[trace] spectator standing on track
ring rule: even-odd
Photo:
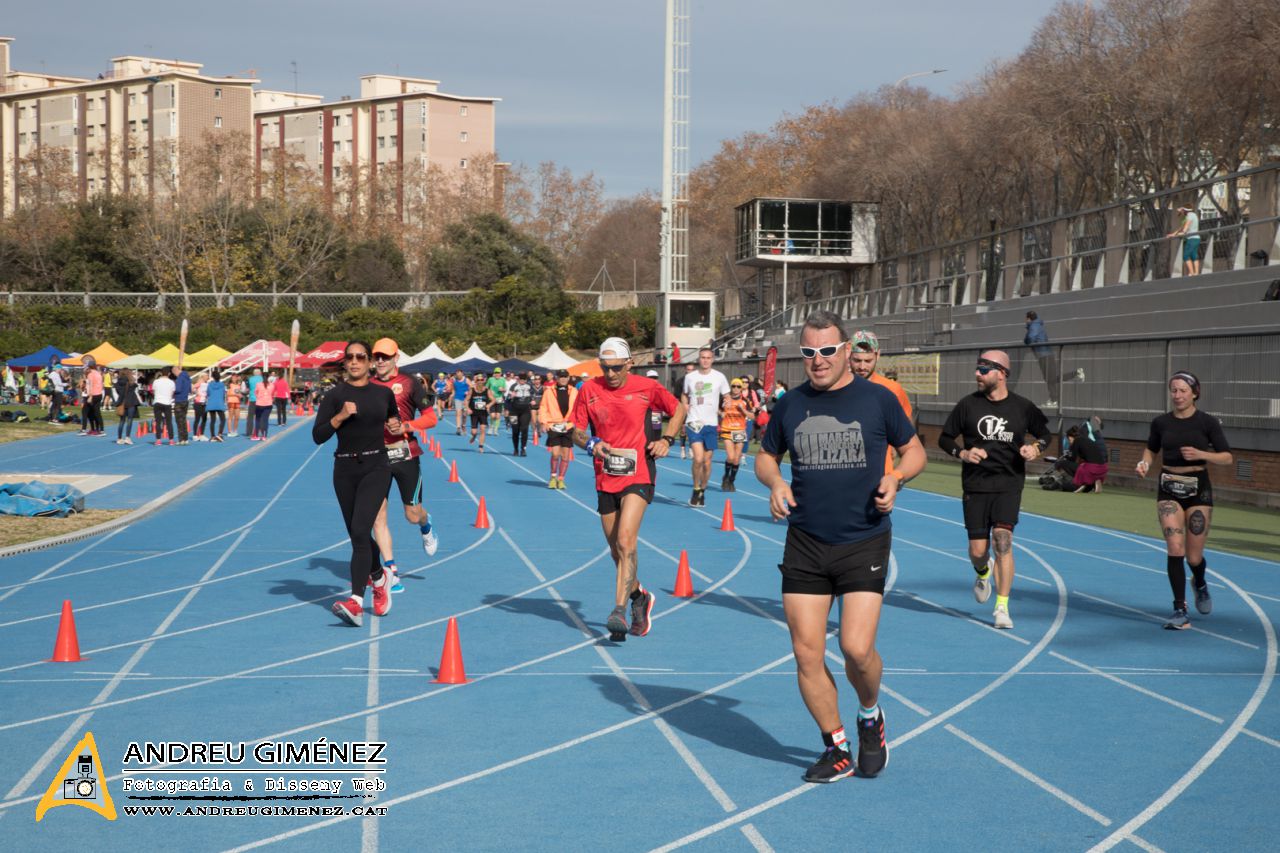
[[[227,385],[222,381],[220,368],[215,367],[205,387],[206,401],[206,410],[208,417],[208,431],[203,437],[204,441],[223,442],[226,429],[226,414],[228,395]]]
[[[1145,478],[1158,452],[1162,461],[1157,496],[1158,519],[1166,544],[1168,577],[1173,596],[1173,615],[1164,625],[1165,629],[1182,630],[1190,626],[1185,596],[1186,586],[1184,560],[1192,572],[1196,609],[1207,616],[1213,608],[1206,577],[1207,565],[1204,553],[1212,516],[1213,498],[1207,464],[1230,465],[1234,460],[1219,420],[1196,407],[1202,389],[1198,378],[1188,370],[1175,372],[1168,382],[1172,410],[1153,419],[1146,447],[1136,467],[1137,474]]]
[[[675,434],[682,427],[686,408],[658,382],[648,378],[630,375],[631,351],[627,341],[612,336],[601,344],[598,355],[603,376],[583,383],[571,411],[573,443],[587,450],[594,460],[598,508],[604,533],[616,565],[615,606],[605,624],[613,641],[624,641],[628,632],[636,637],[649,634],[655,596],[638,581],[638,534],[646,508],[652,502],[656,481],[656,460],[667,455]],[[646,431],[651,408],[671,417],[671,431],[652,441],[647,440]],[[631,610],[630,626],[624,619],[628,602]]]
[[[256,392],[259,385],[264,381],[261,368],[255,367],[246,383],[247,391],[244,400],[246,411],[246,437],[253,438],[257,433],[256,401],[258,397]]]
[[[255,386],[253,391],[254,413],[254,430],[255,434],[252,440],[262,441],[267,440],[269,420],[273,402],[274,374],[269,374]]]
[[[192,389],[191,377],[180,367],[176,365],[172,369],[172,376],[175,384],[174,401],[174,416],[178,432],[178,445],[187,445],[189,437],[187,415]]]
[[[512,435],[513,456],[527,456],[527,447],[532,416],[532,400],[533,390],[524,373],[519,373],[508,386],[506,397],[507,415]]]
[[[102,436],[105,432],[105,427],[102,416],[102,406],[104,398],[104,386],[102,372],[93,357],[87,356],[84,360],[85,370],[84,383],[85,387],[84,402],[82,410],[82,425],[84,433],[90,436]]]
[[[892,392],[902,407],[908,421],[913,421],[913,410],[908,396],[905,390],[897,381],[886,377],[877,372],[879,353],[878,337],[871,330],[857,330],[852,338],[851,366],[855,374],[872,382],[887,388]],[[890,449],[886,454],[885,473],[893,473],[893,454]]]
[[[383,437],[388,429],[397,434],[401,428],[395,398],[390,390],[370,382],[371,348],[363,341],[350,341],[344,350],[345,380],[322,398],[313,427],[313,441],[320,446],[336,434],[338,438],[333,473],[333,486],[352,545],[350,567],[351,593],[332,605],[333,612],[346,623],[358,627],[362,625],[364,592],[368,586],[373,586],[373,608],[375,615],[384,616],[391,608],[390,582],[380,563],[372,532],[379,509],[385,502],[392,478]]]
[[[237,437],[241,404],[247,392],[247,385],[239,374],[231,374],[227,381],[227,423],[225,433],[226,437]]]
[[[979,390],[959,400],[943,427],[938,444],[943,451],[962,461],[963,516],[969,544],[969,556],[975,572],[974,591],[976,601],[984,604],[991,597],[991,575],[994,568],[997,601],[994,612],[994,627],[1005,629],[1014,627],[1007,607],[1014,577],[1013,532],[1018,520],[1027,462],[1038,458],[1049,443],[1050,435],[1044,413],[1030,401],[1008,390],[1009,360],[1005,351],[989,350],[980,354],[974,373]],[[1036,439],[1035,443],[1023,443],[1028,433]],[[964,437],[963,449],[955,442],[958,436]]]
[[[823,738],[825,751],[804,775],[807,782],[833,782],[857,771],[872,778],[887,765],[888,753],[879,698],[883,663],[875,645],[891,551],[892,529],[890,517],[901,480],[917,475],[925,467],[925,452],[894,394],[851,372],[849,339],[837,315],[820,310],[807,318],[801,333],[801,351],[808,380],[786,395],[772,414],[754,464],[757,477],[770,491],[770,509],[774,519],[789,521],[781,565],[783,605],[795,655],[799,691]],[[825,661],[828,617],[836,598],[841,602],[839,638],[847,677],[859,697],[857,762],[852,759],[840,714],[835,680]],[[898,449],[902,464],[896,472],[885,472],[882,462],[890,445]],[[783,478],[780,464],[784,453],[791,456],[792,483]]]
[[[208,378],[205,373],[199,373],[193,381],[193,389],[192,400],[195,411],[192,431],[194,440],[198,442],[210,440],[205,434],[207,413],[207,396]]]
[[[159,446],[166,435],[170,446],[176,445],[173,412],[176,383],[167,370],[163,370],[157,373],[152,383],[153,405],[153,414],[156,426],[156,438],[155,445]]]
[[[284,426],[287,422],[287,411],[291,396],[291,388],[283,373],[272,380],[272,396],[276,414],[276,426]]]
[[[717,443],[718,423],[721,399],[730,395],[730,387],[724,374],[713,368],[714,354],[709,346],[699,349],[697,370],[686,374],[681,399],[688,411],[688,420],[686,428],[693,457],[692,468],[693,489],[689,502],[690,507],[705,506],[705,493]]]
[[[120,401],[118,405],[123,408],[123,412],[118,421],[116,445],[133,445],[131,434],[133,422],[137,418],[140,401],[138,395],[138,386],[132,370],[125,369],[120,371],[116,386]]]
[[[555,372],[555,385],[544,392],[541,404],[540,421],[546,428],[551,471],[548,489],[564,489],[572,445],[572,424],[569,419],[580,391],[569,382],[570,376],[567,370],[562,369]]]

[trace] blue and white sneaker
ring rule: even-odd
[[[1184,630],[1190,627],[1190,622],[1187,610],[1184,608],[1174,610],[1169,620],[1165,623],[1163,627],[1170,630]]]
[[[422,533],[422,542],[425,553],[429,556],[435,555],[438,549],[439,542],[433,527],[428,532]],[[431,522],[431,518],[428,514],[427,522],[430,527]]]

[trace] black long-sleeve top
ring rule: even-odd
[[[345,382],[338,385],[324,396],[320,403],[313,427],[313,439],[316,444],[325,444],[336,432],[338,437],[336,454],[353,454],[384,450],[383,431],[387,420],[400,416],[391,389],[371,383],[358,387]],[[356,402],[356,414],[348,418],[336,429],[329,423],[343,408],[347,401]]]

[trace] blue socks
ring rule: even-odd
[[[878,717],[879,713],[879,707],[878,702],[874,707],[870,708],[859,707],[858,718],[862,720],[874,719]]]

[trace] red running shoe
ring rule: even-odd
[[[390,591],[389,575],[384,570],[380,581],[371,581],[373,596],[373,613],[380,617],[386,615],[391,608],[392,602]]]
[[[348,596],[345,596],[333,604],[332,611],[341,619],[352,626],[361,627],[363,610],[362,606]]]

